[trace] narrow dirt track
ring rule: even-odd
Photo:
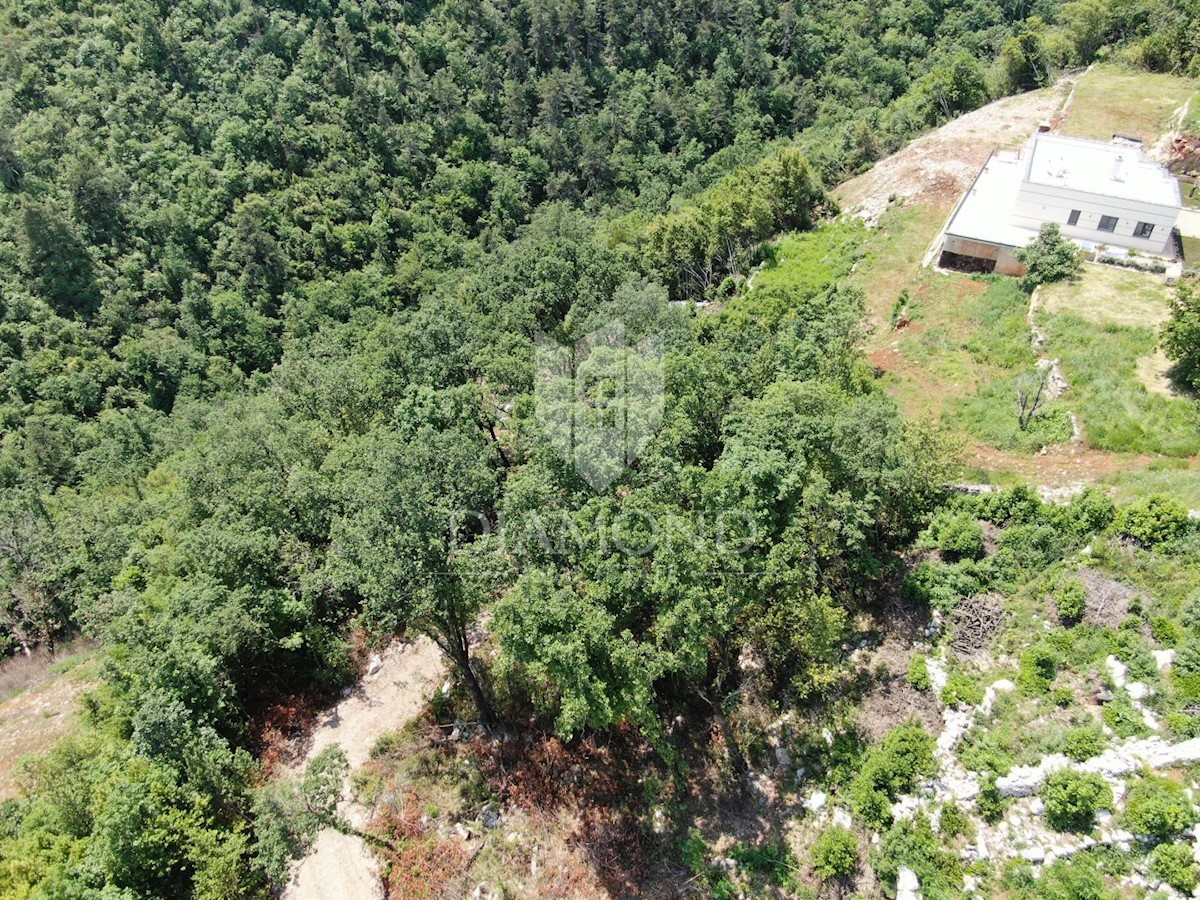
[[[363,679],[351,694],[325,715],[314,732],[307,758],[296,767],[297,772],[310,760],[329,747],[340,746],[345,754],[352,774],[368,760],[371,748],[382,734],[402,728],[419,713],[424,702],[446,675],[441,653],[429,639],[421,638],[413,643],[395,643],[381,655],[381,667]],[[283,900],[383,900],[384,896],[377,860],[361,839],[328,828],[321,831],[310,855],[297,866],[291,882],[283,894]],[[355,828],[365,828],[372,812],[351,800],[348,782],[343,788],[343,801],[338,809]]]

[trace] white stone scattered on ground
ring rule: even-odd
[[[1162,726],[1153,713],[1140,702],[1149,694],[1149,687],[1139,682],[1127,682],[1127,666],[1114,656],[1110,655],[1106,659],[1105,664],[1115,688],[1126,690],[1136,711],[1141,714],[1144,724],[1153,731],[1160,731]]]
[[[912,819],[917,811],[922,805],[921,800],[915,796],[909,795],[901,795],[891,806],[890,810],[894,821],[904,821]]]
[[[1126,684],[1126,674],[1127,668],[1124,663],[1112,655],[1106,657],[1105,664],[1115,687],[1120,688],[1124,688]]]
[[[804,807],[811,813],[818,813],[825,807],[828,798],[826,793],[820,790],[815,790],[804,802]]]
[[[1142,682],[1130,682],[1126,685],[1126,689],[1131,698],[1136,701],[1144,700],[1153,694],[1153,690],[1149,686]]]
[[[896,894],[897,900],[917,900],[921,897],[919,880],[916,874],[907,867],[901,866],[898,871]]]
[[[948,680],[948,674],[946,670],[945,663],[941,657],[933,656],[929,656],[926,660],[927,673],[929,677],[932,691],[934,692],[934,697],[940,695]]]
[[[1131,739],[1083,762],[1073,762],[1061,754],[1053,754],[1046,757],[1036,766],[1014,767],[1008,775],[998,778],[996,784],[1001,794],[1010,797],[1023,797],[1033,795],[1048,775],[1055,771],[1069,767],[1081,772],[1098,774],[1115,783],[1122,777],[1145,768],[1155,769],[1166,768],[1200,761],[1200,737],[1173,744],[1158,736],[1144,739]]]
[[[1172,664],[1174,659],[1175,653],[1175,649],[1168,649],[1164,650],[1152,650],[1158,670],[1163,670]]]
[[[294,768],[293,774],[299,774],[305,763],[327,748],[341,746],[352,773],[366,762],[373,746],[380,735],[400,729],[417,714],[446,671],[440,652],[432,642],[423,638],[411,643],[395,643],[369,662],[368,674],[314,730],[306,759]],[[361,838],[322,827],[308,856],[295,866],[291,882],[285,887],[281,900],[381,900],[384,894],[377,861]],[[348,778],[338,810],[353,827],[361,829],[368,825],[369,811],[351,800]]]

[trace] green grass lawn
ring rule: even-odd
[[[1071,390],[1066,400],[1083,422],[1089,446],[1111,452],[1160,454],[1172,457],[1186,457],[1200,453],[1200,406],[1189,397],[1152,392],[1139,376],[1139,362],[1151,357],[1157,349],[1159,327],[1169,314],[1171,291],[1158,277],[1126,270],[1088,265],[1076,282],[1043,286],[1039,319],[1047,338],[1045,355],[1059,358]]]
[[[1189,208],[1200,208],[1200,189],[1197,185],[1185,178],[1180,177],[1178,178],[1183,206]]]
[[[1096,65],[1081,78],[1075,88],[1075,95],[1060,128],[1061,133],[1072,136],[1107,141],[1116,133],[1137,137],[1149,143],[1169,129],[1174,112],[1195,92],[1195,81],[1181,77],[1130,70],[1114,65]]]
[[[1183,252],[1183,258],[1188,265],[1195,266],[1200,265],[1200,238],[1192,237],[1182,236]]]
[[[1155,493],[1170,495],[1190,509],[1200,509],[1200,462],[1180,459],[1160,459],[1152,461],[1145,469],[1131,469],[1106,478],[1104,482],[1118,502],[1126,502]]]
[[[1046,315],[1047,353],[1059,357],[1071,387],[1069,403],[1083,421],[1088,444],[1098,449],[1119,452],[1148,453],[1182,458],[1200,453],[1200,406],[1189,398],[1164,396],[1150,392],[1137,376],[1137,360],[1153,353],[1157,345],[1157,332],[1154,328],[1090,322],[1072,314]]]
[[[1192,134],[1200,133],[1200,91],[1195,92],[1197,93],[1192,94],[1189,106],[1188,113],[1183,126],[1183,130]]]

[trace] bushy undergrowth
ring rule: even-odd
[[[880,743],[867,754],[859,774],[850,784],[849,793],[850,805],[856,816],[871,827],[879,827],[887,824],[890,819],[890,803],[900,794],[913,788],[920,777],[934,773],[933,739],[918,722],[913,721],[895,727]]]
[[[1111,808],[1113,801],[1112,790],[1101,776],[1069,770],[1061,770],[1048,776],[1038,792],[1045,805],[1045,817],[1048,824],[1058,831],[1087,832],[1094,826],[1096,813],[1101,809]]]

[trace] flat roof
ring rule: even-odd
[[[957,237],[1013,247],[1023,247],[1037,236],[1037,231],[1010,224],[1025,166],[1021,160],[1012,152],[996,152],[988,161],[963,199],[946,229],[946,233]]]
[[[1179,208],[1182,204],[1178,183],[1164,167],[1144,160],[1141,148],[1127,144],[1106,143],[1051,134],[1038,134],[1033,137],[1028,153],[1027,181],[1037,184],[1060,187],[1099,195]]]

